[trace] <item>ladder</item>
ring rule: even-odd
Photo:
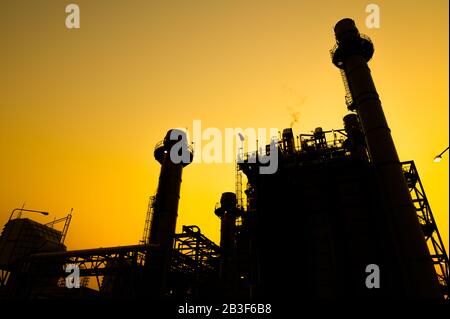
[[[235,169],[235,188],[237,200],[237,204],[239,208],[244,209],[243,199],[242,182],[242,172],[239,167],[239,163],[242,159],[243,153],[242,155],[243,149],[242,147],[238,149],[237,157]]]
[[[144,245],[149,244],[150,235],[150,231],[153,218],[154,204],[154,203],[156,196],[150,196],[148,205],[147,212],[144,229],[142,240],[139,242]]]
[[[71,222],[73,210],[73,208],[71,208],[71,210],[67,217],[66,218],[64,226],[62,232],[61,243],[63,244],[65,240],[69,227]]]
[[[344,70],[342,69],[340,69],[341,76],[343,81],[346,94],[345,96],[345,100],[347,107],[350,107],[353,103],[353,99],[351,93],[346,75]]]

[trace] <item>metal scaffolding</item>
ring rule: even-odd
[[[63,244],[67,235],[68,230],[71,222],[73,210],[73,207],[70,212],[67,216],[56,220],[56,219],[44,225],[53,228],[54,228],[54,225],[61,222],[64,222],[64,224],[63,228],[61,232],[61,238],[60,243]]]
[[[441,237],[439,232],[421,181],[416,167],[414,161],[402,162],[402,168],[417,212],[417,216],[422,228],[437,274],[443,293],[446,299],[449,299],[448,289],[449,283],[449,260]]]
[[[175,235],[174,250],[180,253],[178,254],[174,254],[172,264],[172,268],[185,273],[187,272],[199,276],[213,272],[217,270],[220,253],[220,247],[203,235],[197,226],[183,226],[183,232]]]
[[[63,252],[34,254],[30,256],[22,265],[20,270],[22,274],[28,274],[29,276],[50,277],[66,277],[67,275],[64,270],[64,266],[71,264],[78,266],[81,277],[96,277],[98,286],[101,286],[99,277],[112,274],[120,270],[116,266],[118,261],[130,268],[139,267],[143,266],[146,253],[158,248],[154,245],[133,245],[131,246],[124,246],[105,248],[79,250]],[[58,269],[45,267],[45,265],[53,265],[58,266]]]
[[[23,260],[18,270],[19,277],[31,289],[36,279],[44,280],[47,286],[57,286],[64,284],[63,280],[67,275],[64,268],[69,264],[78,266],[80,278],[86,282],[88,277],[95,277],[99,288],[102,292],[102,277],[107,276],[113,276],[122,275],[129,272],[134,277],[139,276],[144,270],[145,263],[152,260],[152,252],[159,250],[159,246],[153,244],[136,245],[70,251],[33,254]],[[170,273],[186,275],[195,281],[204,279],[218,272],[220,248],[202,234],[197,226],[183,226],[183,232],[175,235],[170,269]],[[7,273],[2,274],[2,280],[6,281]]]

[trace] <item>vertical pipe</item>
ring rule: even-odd
[[[403,292],[405,297],[414,298],[442,298],[438,285],[436,274],[416,214],[416,210],[411,198],[391,134],[367,63],[373,55],[373,45],[369,39],[360,35],[352,19],[343,19],[337,23],[334,29],[337,42],[337,46],[333,54],[333,63],[338,67],[344,70],[349,85],[353,100],[353,108],[357,111],[365,136],[369,155],[377,171],[381,188],[388,208],[388,223],[395,237],[399,264],[399,276],[403,276]]]

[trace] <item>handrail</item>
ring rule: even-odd
[[[155,145],[154,150],[158,150],[157,149],[164,146],[164,140],[162,140],[158,142]],[[192,144],[190,144],[186,143],[189,151],[190,153],[194,154],[194,148]]]

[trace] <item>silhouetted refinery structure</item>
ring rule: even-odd
[[[275,149],[267,146],[264,153],[245,154],[237,164],[236,193],[224,192],[214,211],[221,223],[220,247],[205,237],[197,226],[183,226],[182,233],[175,233],[183,169],[192,161],[194,155],[183,131],[170,130],[162,141],[155,146],[154,157],[162,166],[156,195],[150,198],[143,238],[138,245],[70,251],[63,244],[71,215],[61,220],[65,222],[62,231],[55,230],[52,223],[44,225],[25,218],[10,219],[4,227],[0,240],[1,298],[25,299],[48,298],[152,298],[194,300],[214,298],[221,300],[270,300],[276,297],[328,300],[344,299],[448,299],[448,259],[414,162],[400,162],[367,63],[375,52],[371,40],[358,32],[352,19],[343,19],[335,25],[336,44],[331,51],[332,62],[341,72],[345,85],[347,107],[351,112],[343,118],[343,129],[331,130],[315,129],[312,134],[295,135],[291,128],[284,129]],[[255,157],[266,157],[277,151],[278,169],[274,174],[260,174],[261,161],[249,160]],[[81,288],[67,289],[67,264],[79,269]],[[368,288],[368,269],[379,269],[380,288]],[[170,155],[176,143],[189,157],[176,162]],[[97,280],[98,290],[89,288],[86,277]],[[246,189],[242,191],[242,174],[246,175],[248,182]]]

